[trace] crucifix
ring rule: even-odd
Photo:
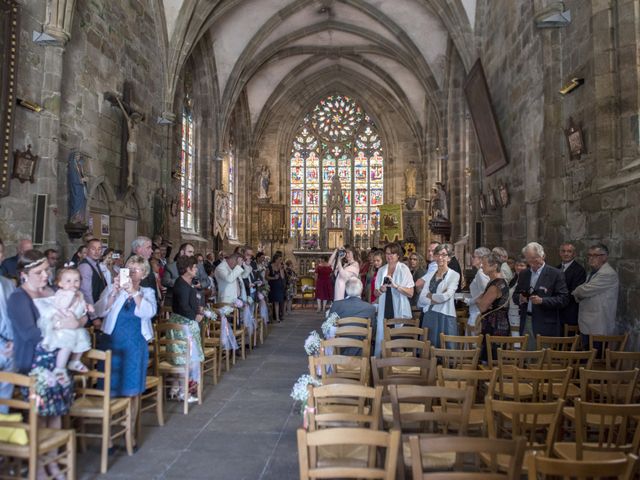
[[[105,99],[110,102],[113,107],[117,107],[122,111],[121,130],[127,132],[126,138],[123,134],[121,141],[120,184],[121,192],[124,193],[128,188],[133,186],[133,173],[137,150],[137,138],[139,123],[144,120],[144,116],[139,112],[133,109],[131,101],[131,86],[130,82],[125,81],[123,85],[123,91],[122,98],[114,92],[105,92]]]

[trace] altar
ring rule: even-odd
[[[314,250],[293,250],[293,254],[296,260],[298,270],[297,271],[299,276],[311,276],[315,275],[315,267],[323,257],[330,257],[333,251]]]

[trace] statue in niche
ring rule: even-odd
[[[431,202],[431,217],[434,218],[438,217],[448,219],[448,214],[446,192],[442,183],[437,181],[432,190],[432,193],[430,198]]]
[[[410,166],[406,169],[404,173],[406,185],[406,197],[416,197],[416,179],[417,171],[414,162],[410,162]]]
[[[153,201],[153,227],[154,235],[164,235],[165,231],[166,217],[167,213],[166,208],[166,197],[163,188],[157,188],[154,194]]]
[[[134,111],[130,114],[128,114],[127,110],[118,96],[114,95],[118,105],[126,118],[128,131],[127,142],[126,146],[128,163],[128,169],[127,186],[133,186],[133,167],[137,151],[137,136],[139,123],[143,120],[143,116],[139,112]]]
[[[86,212],[88,196],[87,185],[87,179],[84,173],[83,160],[79,151],[75,151],[70,153],[68,160],[67,182],[68,186],[68,205],[69,223],[80,223],[84,224],[86,220]]]
[[[268,165],[263,165],[260,170],[259,174],[258,185],[258,199],[268,199],[269,197],[268,193],[270,181],[270,171]]]

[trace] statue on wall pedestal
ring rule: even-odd
[[[259,174],[258,183],[258,198],[265,200],[269,199],[268,193],[270,182],[270,170],[267,165],[263,165],[260,170]]]
[[[88,197],[87,186],[87,180],[84,174],[84,167],[80,152],[74,151],[69,155],[68,160],[67,182],[68,186],[68,216],[69,223],[73,224],[80,223],[84,224],[86,221],[86,210]]]
[[[115,96],[118,104],[126,119],[128,132],[126,148],[127,151],[128,167],[127,186],[133,186],[133,167],[137,151],[137,132],[139,123],[143,120],[143,116],[138,112],[134,111],[129,115],[126,108],[124,106],[118,96]]]
[[[430,198],[431,202],[431,209],[430,214],[433,219],[438,217],[448,219],[448,213],[446,192],[442,183],[437,181],[432,189],[432,193]]]
[[[405,169],[404,176],[405,176],[406,192],[405,204],[408,210],[414,210],[417,201],[416,192],[416,179],[417,171],[414,162],[410,162],[410,166]]]

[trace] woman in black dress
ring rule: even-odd
[[[483,294],[475,302],[482,313],[479,325],[481,329],[481,333],[485,335],[488,334],[494,336],[510,336],[510,326],[508,317],[509,301],[509,287],[501,272],[502,261],[500,256],[493,252],[482,258],[482,268],[484,273],[489,276],[490,281],[487,285]],[[481,359],[486,362],[487,356],[486,339],[483,344]],[[495,358],[496,352],[492,352]]]
[[[282,321],[284,312],[285,298],[285,282],[286,276],[282,261],[282,255],[276,254],[267,269],[266,278],[268,280],[270,289],[269,298],[273,305],[274,319],[278,323]]]

